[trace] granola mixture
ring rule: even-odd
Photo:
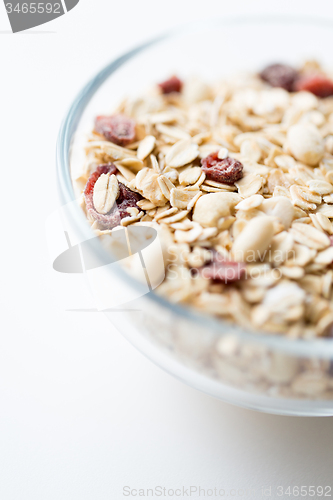
[[[158,230],[164,249],[166,278],[156,291],[171,301],[189,305],[199,311],[217,316],[246,328],[287,335],[293,338],[331,337],[333,330],[333,223],[333,82],[317,62],[310,61],[298,69],[282,64],[273,64],[258,74],[237,76],[212,85],[197,78],[182,81],[175,76],[157,85],[141,97],[123,101],[111,116],[98,116],[86,146],[87,160],[78,182],[85,186],[82,196],[82,206],[97,235],[107,235],[118,225],[141,224],[150,225]]]

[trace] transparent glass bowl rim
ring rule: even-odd
[[[72,140],[81,117],[87,105],[101,85],[124,64],[149,48],[161,42],[170,40],[180,35],[184,35],[199,31],[204,27],[219,27],[232,24],[236,25],[241,24],[298,24],[330,28],[333,35],[333,20],[303,16],[275,15],[264,15],[262,16],[228,16],[221,18],[190,23],[163,34],[136,47],[114,60],[97,73],[81,90],[70,107],[61,125],[58,136],[56,152],[57,166],[57,177],[59,196],[62,204],[72,203],[75,199],[70,172],[70,154]],[[297,356],[316,356],[326,358],[333,358],[333,339],[316,339],[312,340],[290,339],[278,334],[274,335],[267,335],[244,330],[237,326],[219,319],[198,313],[189,308],[174,304],[151,291],[146,297],[183,318],[196,323],[200,323],[205,330],[212,328],[215,332],[220,330],[221,334],[225,334],[225,327],[232,331],[242,340],[265,345],[270,348],[284,351]],[[83,241],[92,238],[92,232],[78,203],[72,212],[70,210],[71,223],[75,225]],[[103,263],[107,262],[107,255],[101,244],[94,237],[91,241],[91,247],[96,257]],[[138,289],[142,289],[142,285],[133,279],[118,265],[112,265],[121,280],[125,280],[131,286]]]

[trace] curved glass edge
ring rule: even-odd
[[[149,47],[176,36],[199,31],[205,26],[220,26],[224,24],[255,23],[265,23],[278,24],[282,23],[318,25],[329,28],[333,28],[333,20],[303,16],[264,16],[233,16],[200,22],[190,23],[178,28],[171,30],[164,34],[146,42],[126,53],[110,63],[85,85],[72,104],[63,121],[59,131],[56,150],[57,177],[59,198],[62,204],[70,203],[75,200],[74,191],[70,174],[70,156],[72,140],[77,127],[85,108],[99,87],[119,68],[129,60]],[[242,339],[251,342],[265,345],[273,349],[280,350],[301,357],[303,356],[329,358],[333,357],[333,339],[295,340],[275,335],[256,333],[244,330],[237,326],[227,322],[200,314],[185,307],[174,304],[152,292],[145,296],[178,315],[191,321],[199,322],[206,329],[212,329],[216,331],[221,331],[221,325],[226,326]],[[86,240],[91,238],[91,230],[78,204],[75,216],[72,222]],[[102,264],[108,262],[107,253],[95,238],[91,247]],[[115,269],[120,279],[125,280],[133,287],[142,290],[142,285],[130,277],[118,264]]]
[[[123,336],[143,355],[157,366],[180,381],[202,392],[227,403],[236,405],[240,407],[254,411],[284,416],[311,417],[324,417],[333,416],[333,410],[332,401],[315,399],[316,400],[305,400],[289,398],[277,398],[266,395],[250,392],[234,387],[215,379],[211,378],[204,374],[172,357],[157,345],[152,343],[142,335],[138,335],[130,328],[126,328],[123,332]]]

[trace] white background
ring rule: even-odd
[[[261,414],[229,406],[188,388],[154,366],[131,347],[101,314],[65,312],[68,308],[81,307],[90,300],[79,278],[70,278],[53,272],[48,259],[44,234],[44,219],[58,206],[55,179],[55,141],[60,122],[74,96],[86,81],[107,62],[138,43],[178,24],[207,17],[241,13],[290,12],[333,18],[333,6],[330,0],[303,1],[179,0],[81,0],[77,7],[65,16],[29,32],[12,35],[2,2],[0,8],[1,91],[0,95],[2,234],[0,365],[0,500],[121,500],[123,486],[146,488],[162,485],[171,488],[193,485],[209,488],[255,488],[259,499],[261,486],[272,486],[272,498],[280,498],[274,493],[277,485],[333,485],[333,419],[287,418]]]

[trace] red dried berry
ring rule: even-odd
[[[300,78],[300,79],[295,82],[295,91],[306,91],[310,92],[319,97],[324,98],[333,95],[333,82],[328,78],[323,75],[319,74],[310,74]]]
[[[95,131],[102,135],[109,141],[120,146],[125,146],[129,144],[134,141],[135,137],[135,121],[132,119],[120,114],[109,116],[98,116],[95,121]]]
[[[232,158],[228,157],[222,160],[218,158],[218,151],[209,155],[201,160],[202,170],[206,175],[206,179],[214,181],[229,184],[233,184],[237,181],[241,179],[243,175],[243,166],[241,162]]]
[[[298,77],[298,73],[295,69],[288,65],[284,64],[272,64],[265,68],[260,74],[261,79],[268,83],[273,87],[280,87],[290,92],[293,90],[294,84]]]
[[[183,84],[181,80],[176,76],[172,76],[171,78],[163,82],[158,84],[161,89],[163,94],[168,94],[174,92],[181,92],[181,91]]]
[[[104,215],[97,212],[93,203],[93,195],[94,187],[100,175],[110,173],[110,175],[118,173],[116,168],[113,164],[99,165],[89,178],[84,191],[87,212],[92,217],[105,229],[111,229],[119,225],[121,219],[129,215],[126,208],[133,207],[137,207],[136,203],[142,198],[140,194],[133,192],[121,183],[119,181],[119,195],[116,201],[116,207],[113,207],[109,213]]]
[[[206,266],[202,267],[200,273],[202,277],[227,284],[238,281],[244,278],[246,273],[246,267],[244,263],[225,260],[221,255],[214,251],[212,262]]]
[[[116,202],[119,213],[121,219],[130,216],[126,209],[133,207],[137,208],[137,202],[141,200],[142,196],[138,193],[132,191],[123,184],[119,182],[119,196]]]

